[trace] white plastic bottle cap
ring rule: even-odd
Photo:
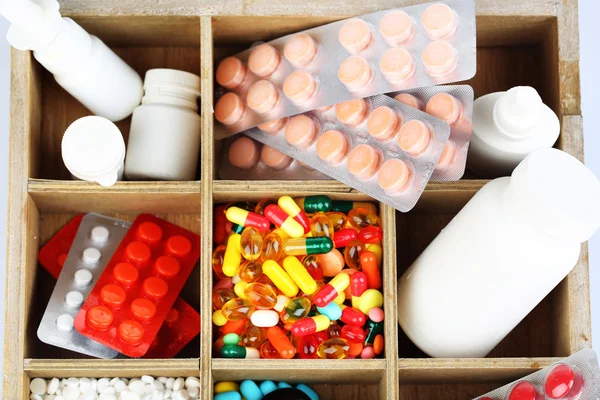
[[[493,117],[496,124],[500,130],[507,138],[517,140],[531,136],[536,127],[540,124],[545,106],[537,91],[533,87],[520,86],[509,89],[496,103],[493,112]]]
[[[101,243],[105,243],[108,239],[109,235],[109,231],[106,227],[102,226],[97,226],[92,229],[91,234],[91,238],[94,242]]]
[[[83,252],[83,261],[87,264],[93,264],[97,263],[100,259],[101,258],[101,254],[99,250],[95,248],[91,247],[90,248],[86,248]]]
[[[79,179],[97,182],[103,186],[113,186],[119,178],[119,173],[122,173],[125,154],[125,144],[122,134],[115,124],[105,118],[94,116],[90,116],[79,119],[71,124],[66,131],[62,140],[62,158],[68,170]]]
[[[74,279],[76,283],[77,284],[81,286],[87,286],[91,282],[93,277],[92,276],[91,272],[85,269],[80,269],[76,271],[74,275]]]
[[[506,199],[507,204],[515,209],[520,217],[529,221],[548,234],[562,241],[581,243],[589,239],[600,226],[600,183],[597,178],[587,167],[574,157],[562,151],[551,148],[543,148],[535,151],[526,157],[513,171]]]
[[[142,100],[142,104],[158,103],[171,105],[188,108],[197,112],[198,108],[197,99],[200,95],[200,77],[192,73],[178,70],[168,69],[153,69],[148,71],[145,76],[144,85],[145,94]]]
[[[77,291],[71,291],[69,292],[68,292],[65,298],[66,305],[70,307],[70,308],[77,309],[83,304],[84,299],[83,294]]]
[[[63,314],[59,315],[56,321],[57,328],[61,331],[65,332],[69,332],[73,330],[74,324],[74,319],[71,315],[67,314]]]

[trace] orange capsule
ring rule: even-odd
[[[359,258],[359,262],[361,267],[367,278],[367,285],[369,289],[380,289],[382,284],[381,279],[381,273],[378,264],[376,254],[370,251],[366,250],[360,253]]]
[[[229,320],[224,326],[220,328],[220,332],[224,335],[231,333],[236,333],[234,334],[240,335],[246,325],[247,321],[244,319],[240,320],[234,321]]]
[[[296,352],[296,349],[287,336],[285,331],[279,327],[275,326],[267,329],[267,337],[269,341],[277,351],[281,357],[285,359],[289,359],[293,358]]]
[[[383,353],[384,349],[384,340],[382,335],[378,334],[375,338],[373,344],[373,349],[376,355],[379,355]]]
[[[364,347],[363,343],[351,343],[347,355],[349,357],[358,357],[361,353]]]

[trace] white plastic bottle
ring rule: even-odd
[[[125,154],[125,144],[121,133],[117,126],[107,119],[96,116],[89,116],[77,120],[70,125],[63,136],[61,147],[63,161],[71,174],[76,178],[96,182],[103,186],[113,186],[117,180],[122,180],[123,174]]]
[[[197,75],[182,71],[167,69],[155,69],[147,71],[144,84],[145,94],[142,101],[142,105],[135,109],[132,117],[125,168],[125,175],[128,180],[174,180],[183,181],[195,179],[200,149],[200,119],[197,100],[200,94],[200,79]]]
[[[99,39],[89,34],[70,18],[62,18],[59,12],[59,3],[55,0],[18,1],[9,0],[0,5],[0,11],[12,24],[7,35],[8,42],[18,50],[34,50],[34,56],[46,69],[52,73],[59,84],[94,114],[116,122],[129,116],[140,103],[143,91],[141,77]]]
[[[514,171],[511,177],[498,178],[485,185],[465,206],[415,261],[398,281],[398,319],[403,330],[419,348],[432,357],[485,357],[576,265],[580,252],[581,243],[589,239],[600,226],[600,183],[590,170],[572,156],[557,149],[540,149],[529,155]]]
[[[482,177],[491,178],[503,176],[509,176],[514,169],[525,157],[536,149],[552,147],[558,138],[560,131],[560,123],[555,113],[544,103],[535,89],[531,87],[515,87],[506,92],[499,92],[486,95],[474,101],[473,124],[473,133],[468,155],[468,168]]]

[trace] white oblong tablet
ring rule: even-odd
[[[89,271],[85,269],[80,269],[75,272],[74,277],[76,284],[80,285],[81,286],[87,286],[91,282],[93,277],[90,271]]]
[[[91,234],[91,239],[95,242],[101,243],[105,243],[108,239],[109,235],[109,231],[106,227],[102,226],[97,226],[92,229]]]
[[[84,299],[83,294],[77,291],[71,291],[66,294],[65,300],[66,304],[71,308],[77,309],[80,308],[83,303]]]
[[[67,314],[62,314],[57,318],[56,322],[57,328],[61,331],[65,332],[69,332],[73,330],[74,324],[74,319],[71,315]]]
[[[258,310],[253,313],[251,317],[251,321],[255,326],[260,327],[272,327],[277,325],[279,321],[279,314],[272,310]]]

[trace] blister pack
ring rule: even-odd
[[[77,315],[75,319],[75,327],[80,333],[130,357],[141,357],[147,352],[191,272],[196,265],[200,252],[200,239],[198,235],[152,215],[142,214],[137,217]]]
[[[441,120],[384,95],[378,95],[365,99],[358,99],[338,104],[334,107],[298,115],[289,119],[281,131],[275,134],[268,134],[256,128],[246,131],[247,135],[307,164],[321,172],[405,213],[413,208],[429,180],[450,135],[450,126]]]
[[[451,126],[451,133],[448,142],[432,175],[431,180],[442,181],[453,181],[458,180],[464,175],[469,145],[472,134],[472,122],[474,93],[472,87],[468,85],[447,85],[413,89],[387,94],[402,102],[443,120]]]
[[[114,350],[84,336],[74,329],[74,319],[88,295],[102,274],[112,255],[129,229],[129,223],[119,220],[95,214],[87,214],[82,219],[67,257],[37,331],[38,338],[45,343],[80,353],[101,358],[114,358],[118,353]]]
[[[243,135],[240,135],[226,140],[222,163],[219,172],[219,178],[227,180],[327,180],[331,178],[305,165],[303,165],[289,156],[269,146],[263,144]]]
[[[401,90],[466,80],[474,76],[476,69],[475,7],[473,0],[448,0],[439,2],[386,10],[351,18],[286,36],[254,47],[221,61],[216,70],[216,82],[229,91],[219,98],[215,107],[215,118],[220,124],[215,125],[216,138],[221,138],[270,121],[353,99]]]
[[[173,307],[167,316],[155,340],[150,349],[142,358],[172,358],[200,333],[200,316],[196,310],[180,297],[176,301]],[[40,263],[54,278],[58,278],[84,215],[84,214],[75,217],[56,233],[40,250],[38,257]],[[131,223],[123,220],[123,226],[129,227]],[[108,259],[112,258],[112,254],[107,254]]]
[[[519,380],[476,398],[478,400],[517,400],[521,399],[542,400],[590,400],[600,398],[600,371],[596,354],[592,349],[585,349],[551,366],[529,375]]]

